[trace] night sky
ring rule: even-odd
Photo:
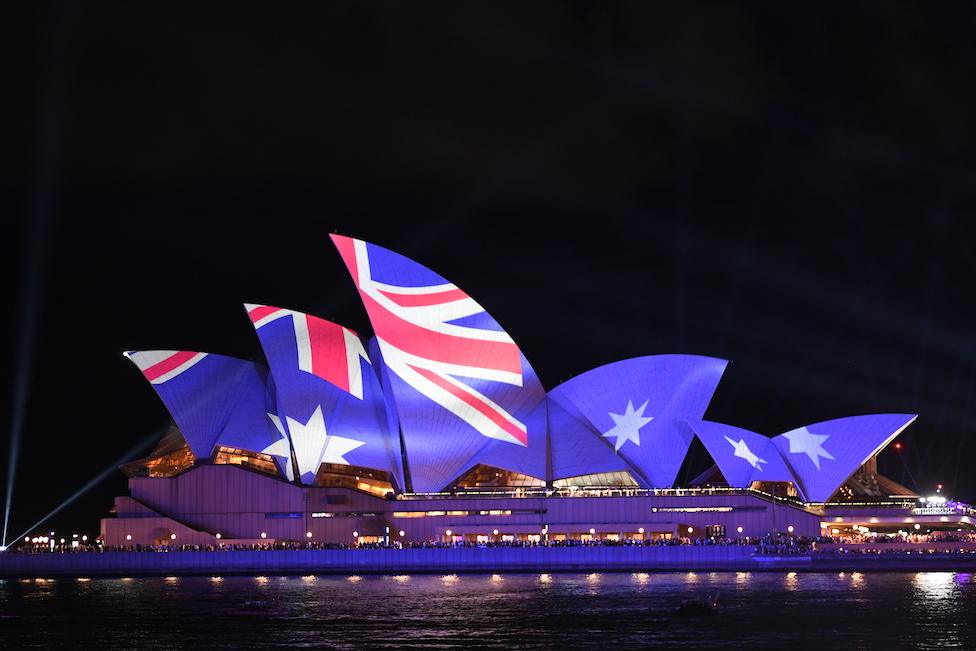
[[[8,333],[3,350],[5,424],[0,440],[2,491],[19,396],[25,399],[10,530],[18,534],[167,423],[165,408],[121,351],[145,347],[202,350],[259,359],[261,349],[240,303],[259,302],[301,309],[369,334],[368,320],[328,235],[334,231],[374,241],[422,262],[468,291],[510,332],[548,388],[587,369],[623,358],[656,353],[694,353],[732,359],[706,417],[771,435],[829,418],[884,411],[919,413],[919,419],[881,459],[882,472],[926,494],[942,481],[950,495],[976,501],[976,479],[965,460],[976,451],[976,340],[973,336],[976,235],[976,97],[976,14],[969,3],[842,3],[830,11],[809,3],[424,3],[340,2],[257,6],[135,3],[31,4],[17,20],[15,68],[6,76],[0,171]],[[95,532],[114,495],[125,494],[125,478],[117,470],[43,528]]]

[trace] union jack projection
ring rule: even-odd
[[[286,359],[295,360],[298,369],[321,378],[361,399],[363,398],[363,382],[360,359],[369,360],[362,342],[354,332],[338,324],[289,309],[255,304],[245,304],[248,315],[256,331],[280,319],[287,319],[292,322],[294,337],[291,341],[279,340],[271,344],[274,348],[266,353],[270,358],[280,355]],[[283,344],[286,349],[278,349]]]
[[[332,239],[354,280],[375,332],[383,364],[391,371],[390,386],[398,413],[415,491],[439,490],[477,463],[504,467],[538,478],[545,479],[545,412],[544,391],[539,380],[514,341],[482,307],[458,287],[418,263],[377,245],[333,234]]]

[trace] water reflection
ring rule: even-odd
[[[362,581],[362,577],[358,575],[352,575],[346,578],[351,583],[357,583],[361,581]],[[308,578],[312,579],[313,581],[317,578],[313,576]]]
[[[922,598],[929,600],[941,600],[951,598],[955,587],[954,574],[950,572],[917,572],[914,577],[914,584],[919,591]]]
[[[74,580],[9,581],[0,587],[0,650],[32,647],[129,648],[151,642],[162,648],[213,646],[215,638],[229,648],[253,648],[255,640],[272,633],[276,642],[291,647],[376,649],[433,646],[444,648],[573,648],[594,640],[609,649],[655,646],[670,648],[682,645],[716,648],[796,648],[795,639],[816,640],[819,648],[972,648],[976,633],[976,581],[967,573],[846,573],[843,578],[836,571],[825,573],[779,572],[583,573],[558,575],[547,573],[460,575],[426,574],[377,577],[346,575],[183,577],[171,584],[162,577],[141,577],[133,580],[95,579],[85,585]],[[677,603],[718,594],[723,615],[709,619],[672,617]]]
[[[796,572],[788,572],[784,579],[784,587],[789,591],[796,591],[799,585],[798,576]]]

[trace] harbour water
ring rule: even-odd
[[[368,649],[418,646],[506,649],[588,647],[609,649],[659,645],[668,647],[749,648],[976,648],[976,574],[945,572],[891,573],[814,573],[684,572],[652,573],[345,576],[172,577],[92,579],[81,578],[0,580],[0,649],[32,647],[116,648],[171,647],[254,648],[271,645]],[[717,614],[681,617],[674,612],[682,602],[708,595],[718,598]]]

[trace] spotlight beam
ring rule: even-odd
[[[49,230],[53,215],[59,165],[65,96],[69,75],[66,66],[71,60],[68,50],[69,38],[80,8],[74,3],[50,11],[48,30],[41,44],[42,52],[38,53],[42,63],[40,91],[37,101],[37,120],[35,135],[35,166],[32,193],[31,219],[24,250],[23,286],[20,328],[14,379],[14,389],[2,537],[0,544],[6,546],[15,477],[29,390],[31,369]]]
[[[128,450],[122,456],[99,473],[47,514],[24,531],[10,540],[15,541],[20,540],[29,532],[42,525],[55,515],[61,511],[117,470],[120,465],[132,460],[141,452],[157,441],[162,435],[158,429]]]

